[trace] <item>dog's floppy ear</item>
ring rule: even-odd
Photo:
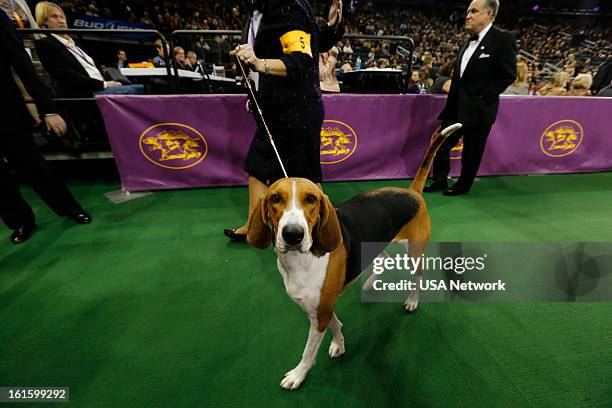
[[[272,240],[272,234],[268,225],[267,206],[267,195],[260,197],[257,204],[254,208],[249,220],[247,231],[247,242],[258,249],[263,249],[269,246]]]
[[[342,242],[342,238],[340,226],[336,212],[328,197],[324,193],[322,196],[319,221],[315,226],[313,230],[313,243],[310,251],[316,256],[320,257],[326,253],[331,252],[337,248]]]

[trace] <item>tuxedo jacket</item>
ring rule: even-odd
[[[93,93],[104,89],[104,82],[90,77],[85,69],[68,49],[68,48],[52,35],[46,37],[36,41],[36,47],[39,58],[45,69],[51,76],[54,80],[62,97],[71,98],[83,98],[92,97]]]
[[[612,82],[612,58],[610,58],[599,67],[597,73],[594,78],[591,90],[593,94],[597,94],[597,92],[605,87],[608,87]]]
[[[300,103],[310,100],[321,98],[319,79],[319,52],[325,52],[341,39],[344,33],[343,27],[330,28],[326,26],[321,29],[317,26],[314,13],[310,4],[309,0],[269,0],[261,2],[259,8],[263,15],[259,24],[255,38],[254,51],[256,56],[261,59],[281,59],[287,68],[287,78],[259,73],[259,82],[258,99],[262,106],[277,106]],[[247,43],[251,21],[250,17],[243,31],[242,43]]]
[[[18,129],[31,128],[33,121],[26,108],[22,95],[13,78],[12,69],[16,73],[35,102],[41,115],[58,112],[51,97],[51,92],[36,73],[29,56],[25,50],[23,44],[12,23],[4,11],[0,10],[0,98],[3,102],[3,107],[0,111],[0,122],[10,129]]]
[[[460,68],[463,55],[469,43],[464,44],[459,53],[453,75],[450,89],[445,108],[438,118],[447,122],[459,122],[466,126],[490,126],[495,122],[499,106],[499,96],[516,78],[516,59],[517,49],[515,37],[512,33],[497,28],[493,25],[480,43],[468,63],[463,75],[460,77]]]

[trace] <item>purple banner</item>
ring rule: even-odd
[[[217,186],[246,185],[247,176],[242,167],[255,127],[254,119],[245,109],[245,95],[229,95],[116,96],[97,96],[120,174],[123,188],[131,191]],[[600,98],[532,97],[503,97],[497,122],[491,131],[479,175],[507,175],[604,171],[612,169],[612,140],[608,137],[611,126],[612,99]],[[321,135],[321,159],[325,181],[412,178],[439,122],[435,119],[445,104],[445,97],[432,95],[339,95],[324,95],[326,113]],[[457,174],[461,155],[461,144],[452,151],[453,174]]]

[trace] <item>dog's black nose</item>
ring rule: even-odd
[[[304,237],[304,231],[302,227],[293,225],[288,225],[283,228],[282,232],[282,236],[285,242],[290,245],[294,246],[300,244]]]

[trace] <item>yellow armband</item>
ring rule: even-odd
[[[283,49],[283,54],[289,54],[293,52],[301,52],[307,54],[312,58],[312,54],[310,42],[311,35],[299,30],[296,30],[285,33],[280,39]]]

